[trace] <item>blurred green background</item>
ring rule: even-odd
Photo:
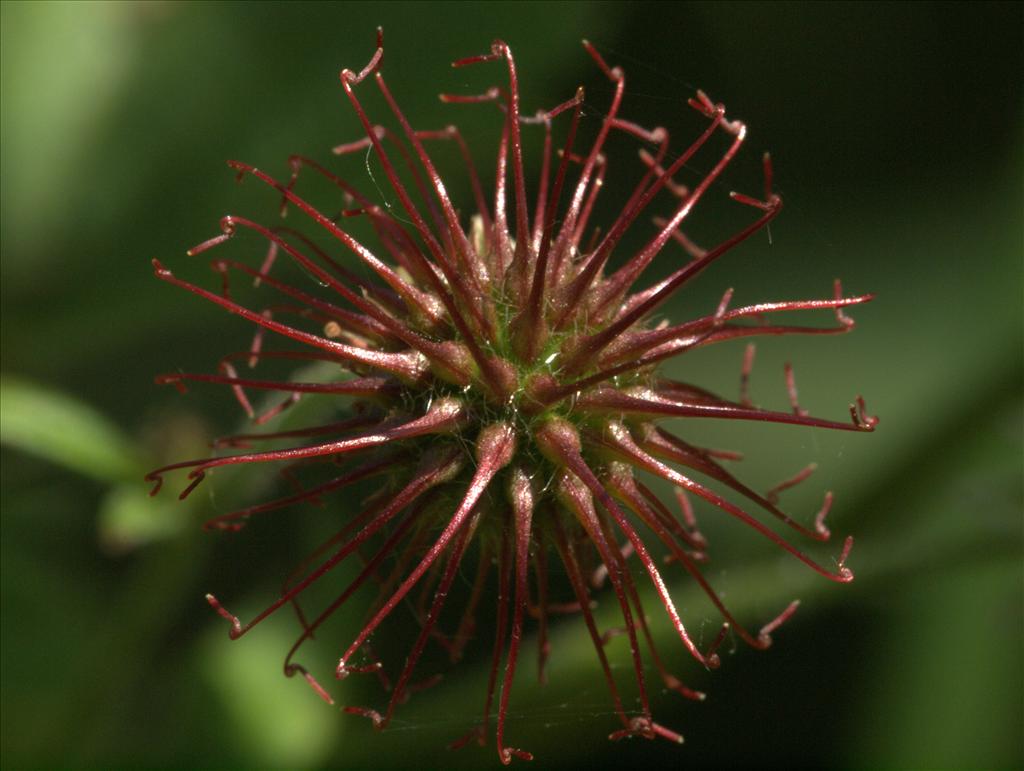
[[[552,105],[587,86],[586,130],[592,133],[611,94],[578,43],[585,35],[628,74],[625,118],[671,127],[678,148],[699,125],[683,102],[699,86],[751,126],[750,145],[714,192],[759,190],[759,152],[771,148],[786,209],[771,231],[728,256],[665,311],[672,319],[707,310],[728,285],[739,302],[828,295],[838,275],[849,293],[876,292],[878,300],[856,311],[857,331],[846,337],[771,341],[759,347],[753,394],[764,406],[785,407],[780,364],[794,362],[805,408],[838,420],[857,392],[882,419],[874,436],[773,427],[679,426],[690,437],[747,451],[743,478],[762,488],[815,460],[820,471],[784,502],[797,513],[813,510],[823,489],[836,489],[833,530],[856,533],[854,584],[842,588],[817,578],[739,527],[717,527],[713,511],[700,512],[713,541],[711,576],[737,614],[754,626],[796,596],[804,605],[765,654],[738,648],[714,675],[696,670],[650,603],[663,654],[688,682],[710,693],[701,706],[654,689],[655,715],[687,736],[686,746],[603,740],[616,723],[580,620],[558,621],[548,688],[535,687],[529,651],[513,696],[509,736],[538,755],[537,767],[616,764],[968,768],[1020,766],[1022,759],[1022,195],[1022,12],[1020,4],[361,3],[357,4],[4,3],[2,9],[2,764],[7,768],[60,766],[349,767],[478,767],[497,763],[492,747],[449,753],[444,746],[473,726],[482,704],[489,646],[483,642],[442,684],[411,699],[385,734],[320,702],[301,681],[282,678],[279,664],[297,628],[284,613],[233,644],[202,598],[213,590],[243,617],[261,607],[325,527],[318,508],[232,537],[200,532],[205,517],[270,494],[259,475],[225,475],[182,504],[171,489],[150,500],[140,476],[153,465],[202,453],[203,441],[242,424],[227,390],[197,387],[183,397],[151,380],[159,371],[211,371],[220,355],[247,345],[247,325],[152,278],[152,256],[186,275],[209,275],[183,251],[214,233],[225,212],[273,218],[278,200],[253,182],[237,187],[223,162],[236,157],[283,175],[291,152],[328,160],[330,147],[361,133],[336,80],[341,67],[361,67],[372,50],[374,26],[385,26],[389,83],[418,128],[460,123],[489,179],[498,123],[489,109],[438,104],[438,91],[473,93],[501,79],[500,68],[452,71],[450,60],[482,51],[500,35],[517,53],[526,110]],[[359,616],[356,607],[304,654],[342,703],[382,702],[370,681],[330,682],[329,671]],[[671,374],[732,395],[742,355],[742,344],[686,356],[670,365]],[[698,634],[711,634],[717,622],[687,581],[668,570],[679,606]],[[610,148],[606,214],[614,210],[615,176],[635,170],[635,148],[625,141]],[[711,203],[695,232],[711,238],[747,213]],[[339,166],[368,193],[375,190],[358,158]],[[465,177],[446,161],[454,197],[469,202]],[[390,633],[399,652],[412,637],[397,623]],[[629,666],[619,642],[610,649],[619,667]]]

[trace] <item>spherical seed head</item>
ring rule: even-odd
[[[653,645],[638,586],[646,573],[683,647],[706,668],[719,666],[718,647],[730,631],[755,649],[770,646],[772,632],[795,612],[795,601],[753,634],[732,616],[700,571],[708,544],[696,525],[692,496],[718,508],[833,582],[850,581],[848,538],[834,570],[818,564],[777,532],[785,527],[810,540],[827,541],[832,492],[810,526],[779,509],[779,493],[811,476],[811,465],[761,496],[721,465],[739,454],[695,446],[659,425],[662,418],[747,420],[870,432],[877,423],[857,397],[848,424],[812,417],[799,406],[792,367],[784,372],[792,413],[755,408],[747,393],[754,347],[746,348],[737,402],[658,374],[659,362],[696,348],[760,335],[848,333],[854,325],[843,309],[871,300],[871,295],[845,297],[837,280],[832,298],[732,306],[732,289],[705,316],[651,326],[650,316],[706,267],[769,223],[782,209],[766,154],[764,197],[731,194],[751,215],[735,234],[710,248],[696,245],[684,229],[746,140],[747,128],[701,91],[689,101],[707,123],[686,147],[674,147],[665,128],[646,129],[620,117],[626,77],[586,41],[583,45],[614,89],[593,138],[579,137],[584,92],[527,119],[520,108],[518,72],[510,47],[498,40],[488,53],[454,62],[456,67],[491,63],[507,70],[507,83],[478,95],[443,95],[448,103],[492,103],[502,110],[493,198],[488,198],[459,129],[415,130],[382,77],[383,39],[379,31],[377,49],[365,68],[343,71],[339,80],[366,136],[334,147],[336,155],[373,152],[396,199],[392,208],[316,161],[293,155],[287,182],[239,161],[230,167],[274,189],[307,228],[269,226],[228,215],[217,234],[189,251],[195,256],[239,238],[264,243],[268,252],[260,265],[215,258],[220,293],[182,280],[154,260],[157,276],[226,309],[256,327],[251,348],[222,358],[216,374],[180,373],[159,376],[160,383],[208,382],[227,385],[255,424],[264,424],[303,398],[334,398],[349,415],[338,422],[222,438],[214,446],[244,451],[173,464],[150,473],[155,493],[168,470],[189,469],[187,493],[218,466],[276,463],[295,489],[287,495],[213,518],[208,527],[232,531],[283,508],[316,502],[369,479],[378,490],[287,582],[281,597],[245,625],[212,595],[206,597],[238,638],[286,603],[297,605],[304,591],[346,559],[360,554],[366,565],[333,602],[313,617],[301,610],[302,631],[286,658],[285,674],[300,673],[322,699],[332,698],[306,667],[294,661],[300,648],[336,609],[373,581],[383,585],[364,625],[338,659],[336,676],[375,672],[390,693],[385,709],[346,707],[382,729],[417,686],[413,674],[426,647],[439,646],[456,662],[475,633],[475,614],[496,568],[498,630],[482,724],[465,739],[485,739],[492,711],[497,713],[495,742],[502,763],[531,755],[505,745],[504,732],[523,632],[536,619],[542,680],[550,615],[563,610],[581,614],[596,649],[621,727],[610,736],[683,739],[651,718],[640,635],[664,685],[690,699],[704,698],[669,673]],[[663,552],[699,585],[723,616],[722,631],[704,651],[690,638],[651,550]],[[628,716],[607,656],[590,599],[607,581],[618,603],[632,658],[641,715]],[[607,169],[604,147],[613,131],[639,141],[642,176],[613,220],[597,227],[589,221]],[[411,651],[400,668],[375,659],[369,641],[374,631],[417,586],[418,603]],[[452,201],[427,146],[454,143],[474,195],[469,217]],[[300,179],[313,173],[338,188],[347,204],[340,217],[325,213],[300,193]],[[312,364],[328,368],[318,382],[239,375],[239,370]],[[539,182],[527,191],[522,131],[544,131]],[[834,312],[833,326],[801,327],[774,323],[775,314],[816,309]],[[275,298],[262,309],[236,302],[229,285],[241,275]],[[679,264],[668,276],[646,286],[642,275],[657,255],[680,245]],[[361,99],[362,90],[376,87],[389,107],[392,128],[373,122]],[[454,617],[444,612],[456,575],[468,565],[473,588]],[[377,242],[367,246],[343,226],[349,216],[368,220]],[[298,265],[319,287],[285,278],[274,264],[284,258]],[[677,500],[666,504],[647,486],[651,477],[673,483]],[[285,395],[259,414],[248,396],[259,389]],[[647,228],[643,248],[623,255],[623,236]],[[548,586],[548,560],[561,562],[568,586]],[[684,165],[711,169],[685,186],[677,179]],[[750,512],[715,492],[716,486],[748,499]],[[284,443],[285,449],[251,450],[251,444],[271,440]],[[708,141],[724,135],[727,150],[714,157]],[[264,344],[269,333],[284,343],[279,350]]]

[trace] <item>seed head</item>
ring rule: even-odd
[[[842,335],[854,327],[843,309],[869,301],[871,296],[844,297],[837,280],[831,298],[733,305],[731,288],[708,314],[674,324],[649,322],[656,310],[718,258],[768,224],[782,209],[766,154],[763,198],[730,194],[753,215],[736,233],[710,248],[698,247],[682,228],[745,142],[747,127],[701,91],[688,101],[707,123],[687,148],[672,151],[668,130],[644,128],[619,117],[626,77],[585,41],[584,48],[613,86],[613,97],[588,148],[577,144],[584,92],[530,118],[521,113],[517,67],[510,48],[499,40],[486,54],[457,61],[455,67],[492,63],[507,69],[507,83],[475,96],[442,95],[447,103],[493,102],[503,113],[493,197],[489,202],[459,129],[414,130],[389,90],[381,71],[384,49],[379,31],[377,49],[365,68],[341,71],[341,86],[366,135],[334,148],[335,154],[373,153],[397,202],[385,205],[313,160],[293,155],[286,182],[242,162],[228,162],[241,179],[251,176],[281,195],[283,213],[296,210],[306,228],[263,225],[236,215],[221,219],[221,233],[191,249],[195,256],[235,239],[266,244],[262,265],[215,258],[211,264],[222,280],[219,293],[187,282],[154,260],[156,275],[252,323],[256,331],[250,349],[222,357],[216,374],[175,373],[156,378],[183,388],[189,380],[226,385],[255,424],[264,424],[308,394],[335,397],[348,416],[333,423],[222,438],[214,446],[236,452],[176,463],[148,474],[157,491],[167,471],[188,469],[187,495],[207,474],[224,465],[276,464],[296,487],[291,494],[212,518],[207,528],[237,532],[253,519],[297,504],[316,503],[363,480],[382,479],[379,491],[354,515],[339,503],[343,525],[289,578],[279,598],[246,624],[206,595],[237,639],[285,604],[297,608],[303,630],[284,661],[286,675],[301,674],[326,702],[334,698],[296,658],[301,647],[354,593],[374,582],[381,588],[366,621],[336,662],[336,678],[374,671],[391,694],[383,708],[344,707],[384,728],[398,705],[425,684],[413,675],[426,646],[437,646],[456,662],[475,631],[475,615],[496,569],[497,626],[481,725],[455,745],[486,738],[495,711],[497,751],[503,763],[532,755],[505,743],[506,720],[524,630],[535,622],[543,680],[552,614],[580,614],[599,659],[620,726],[610,737],[682,738],[652,719],[640,637],[663,684],[689,699],[703,699],[668,671],[648,627],[636,573],[646,573],[683,647],[706,669],[720,666],[717,649],[730,630],[752,648],[767,649],[773,632],[797,610],[795,601],[753,633],[734,618],[700,571],[709,547],[694,516],[693,495],[749,527],[825,578],[842,584],[854,578],[846,563],[852,541],[847,537],[834,569],[822,566],[764,523],[771,520],[807,539],[827,541],[831,491],[809,526],[778,508],[779,493],[809,477],[813,464],[762,495],[744,484],[722,465],[739,454],[695,446],[658,424],[663,417],[771,422],[841,430],[872,431],[877,423],[858,396],[845,423],[813,417],[800,407],[791,367],[784,369],[792,412],[775,412],[754,406],[747,389],[755,348],[745,349],[738,401],[659,375],[658,363],[696,348],[759,335]],[[589,221],[608,166],[602,150],[613,131],[640,142],[641,177],[614,219],[599,229]],[[724,618],[721,632],[702,650],[689,634],[645,537],[699,585]],[[369,638],[415,588],[417,635],[403,666],[393,669],[374,657]],[[442,140],[454,143],[463,159],[476,213],[465,218],[450,198],[426,145]],[[330,605],[311,617],[299,605],[304,591],[352,556],[364,565]],[[604,646],[616,634],[627,635],[640,713],[628,712]],[[335,217],[302,198],[298,182],[312,173],[338,188],[346,207]],[[327,374],[318,382],[241,377],[237,369],[319,363]],[[593,593],[608,582],[622,612],[623,628],[601,631],[591,610]],[[544,132],[537,188],[528,196],[521,133],[535,126]],[[692,187],[675,178],[718,135],[727,147]],[[668,276],[645,286],[641,274],[672,241],[683,248],[682,260]],[[242,276],[276,298],[259,311],[235,301],[229,284]],[[390,109],[397,131],[374,123],[360,98],[371,80]],[[773,321],[777,313],[817,310],[835,314],[831,326],[792,326]],[[474,577],[468,597],[455,616],[442,615],[456,575],[465,568]],[[640,251],[622,254],[626,231],[641,230],[669,202]],[[286,281],[272,270],[282,256],[294,262],[320,286]],[[373,248],[357,240],[342,223],[351,216],[368,220],[377,239]],[[259,389],[284,396],[258,415],[248,395]],[[676,500],[666,503],[647,484],[651,478],[672,484]],[[549,585],[550,560],[560,562],[569,586]],[[713,486],[739,494],[761,518],[715,492]],[[259,442],[289,442],[285,449],[248,450]],[[279,350],[263,346],[268,330],[285,343]],[[556,154],[552,139],[556,119],[565,142]]]

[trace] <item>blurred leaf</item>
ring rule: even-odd
[[[227,716],[233,724],[233,749],[249,758],[257,766],[266,768],[309,767],[324,761],[344,724],[338,720],[336,711],[328,708],[303,685],[299,676],[292,683],[282,679],[280,670],[266,664],[280,657],[293,641],[285,627],[268,625],[262,634],[250,636],[228,645],[223,625],[216,624],[199,650],[202,660],[201,667],[222,698]]]
[[[1019,397],[1010,405],[985,403],[983,418],[963,421],[983,430],[953,432],[961,440],[956,450],[908,480],[903,497],[917,502],[900,543],[889,548],[885,599],[875,596],[874,603],[883,604],[890,620],[876,644],[880,654],[871,660],[868,675],[850,702],[856,707],[850,726],[857,765],[904,767],[959,768],[1007,766],[1019,749],[1024,717],[1020,694],[1002,684],[1023,682],[1020,650],[1005,650],[1019,645],[1024,617],[1020,596],[1024,575],[1020,513],[1023,505],[1020,472],[1022,435],[1009,427],[1020,426],[1024,415]]]
[[[5,269],[19,278],[40,271],[41,267],[60,264],[60,252],[52,247],[61,230],[48,224],[54,210],[67,205],[69,186],[92,184],[80,171],[108,111],[115,105],[139,50],[137,35],[131,35],[135,3],[3,3],[3,80],[4,108],[1,121],[4,137],[2,152],[4,172],[1,187],[4,212]],[[32,146],[31,154],[14,149]]]
[[[136,477],[140,472],[136,454],[127,438],[105,418],[91,407],[57,391],[11,376],[0,378],[0,443],[39,456],[57,464],[102,481],[108,482]]]
[[[101,544],[110,555],[124,553],[158,540],[175,536],[193,521],[188,515],[190,508],[175,498],[152,498],[143,484],[138,482],[118,485],[110,490],[100,505],[97,524]]]

